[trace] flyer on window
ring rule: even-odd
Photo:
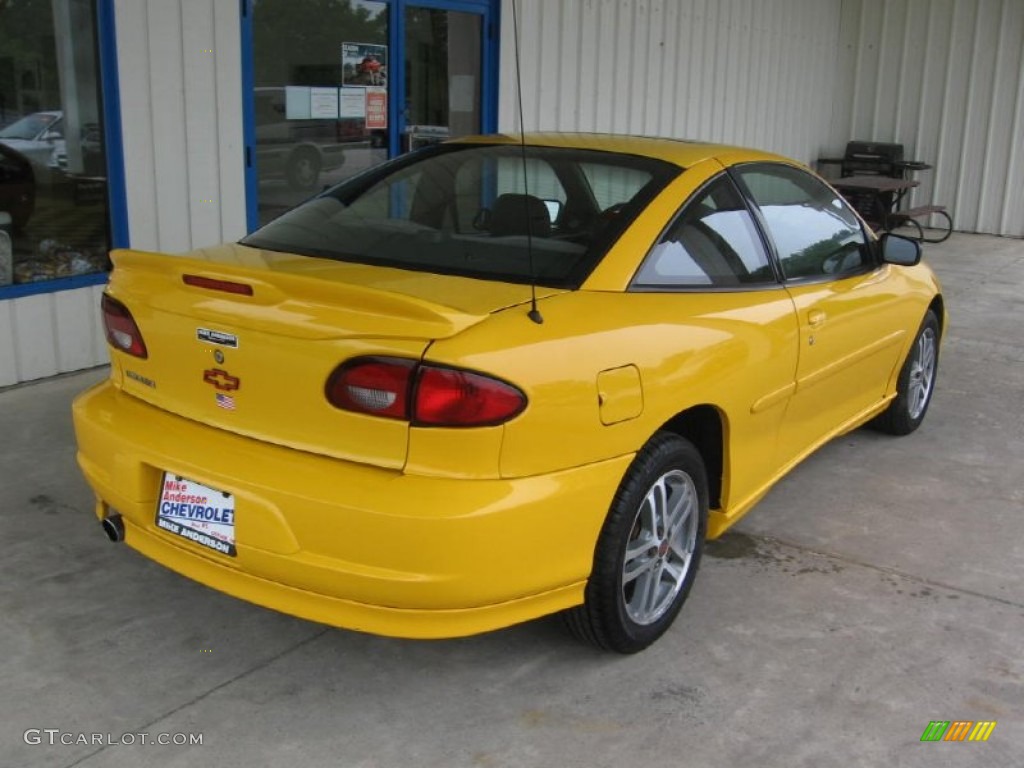
[[[388,47],[385,45],[349,42],[342,42],[342,84],[346,86],[361,86],[385,88],[387,84],[387,61]]]

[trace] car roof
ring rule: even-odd
[[[669,162],[687,168],[709,159],[717,159],[728,165],[740,159],[747,162],[757,160],[793,162],[787,158],[767,152],[735,146],[663,137],[641,136],[595,133],[536,132],[524,134],[527,146],[575,148],[619,153],[653,158]],[[494,134],[458,138],[454,143],[520,144],[525,139],[518,135]]]

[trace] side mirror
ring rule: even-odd
[[[882,234],[880,241],[882,258],[885,263],[908,267],[917,265],[921,259],[921,247],[919,241],[886,232]]]

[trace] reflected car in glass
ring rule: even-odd
[[[33,164],[37,181],[44,182],[50,179],[54,163],[53,159],[55,155],[64,151],[63,112],[58,110],[37,112],[23,117],[0,130],[0,143],[22,154]]]
[[[263,179],[283,179],[293,190],[310,191],[316,189],[322,173],[337,169],[345,163],[345,143],[364,140],[363,129],[364,121],[310,118],[307,114],[301,118],[289,115],[285,88],[261,87],[254,90],[255,110],[256,158],[259,177]]]
[[[873,233],[830,186],[796,162],[754,150],[662,139],[587,135],[478,136],[437,145],[379,166],[315,197],[236,243],[175,256],[119,250],[102,306],[112,361],[110,379],[80,396],[73,407],[80,465],[96,496],[96,512],[109,536],[180,573],[238,598],[334,626],[394,636],[429,638],[475,634],[557,612],[582,640],[619,652],[638,652],[669,629],[694,583],[705,541],[723,535],[794,465],[829,440],[868,422],[892,434],[908,434],[923,422],[933,391],[946,312],[939,285],[915,242]]]

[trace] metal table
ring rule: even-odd
[[[898,178],[875,175],[855,175],[830,181],[871,225],[887,230],[897,225],[895,218],[898,214],[901,202],[910,189],[919,186],[920,182],[914,179]]]

